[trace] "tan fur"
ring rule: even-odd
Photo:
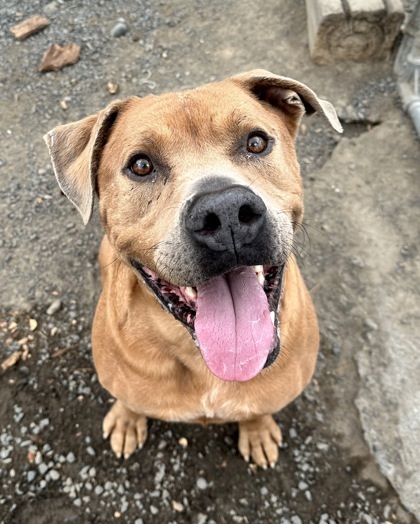
[[[276,462],[282,434],[270,415],[280,410],[300,394],[313,374],[319,342],[317,321],[311,298],[302,279],[294,257],[290,254],[285,272],[280,321],[282,348],[276,361],[252,380],[242,383],[221,381],[209,371],[191,337],[182,324],[162,308],[127,261],[135,255],[145,265],[175,285],[194,285],[194,270],[188,267],[188,259],[171,262],[167,245],[178,240],[176,225],[182,208],[197,180],[210,176],[228,176],[239,184],[252,186],[253,191],[261,197],[283,233],[286,250],[290,252],[293,233],[290,224],[299,224],[303,215],[302,186],[294,145],[297,126],[305,106],[321,112],[338,129],[339,125],[333,109],[302,84],[261,71],[255,71],[185,93],[135,98],[115,103],[107,112],[52,131],[47,139],[57,175],[63,187],[71,187],[71,197],[87,222],[91,211],[93,179],[99,196],[99,209],[106,232],[99,254],[103,288],[94,319],[92,338],[94,362],[101,383],[117,400],[104,422],[104,433],[111,436],[111,445],[117,454],[129,456],[137,445],[143,446],[147,433],[145,416],[173,421],[206,423],[240,421],[239,449],[247,461],[250,457],[262,467]],[[271,154],[259,165],[243,166],[232,161],[227,153],[234,134],[261,124],[277,139]],[[155,184],[140,184],[121,174],[121,170],[140,143],[160,152],[171,169],[171,177]],[[77,158],[63,151],[63,140],[67,143],[73,140]],[[249,93],[251,88],[265,89],[266,99],[258,100]],[[304,100],[292,98],[297,92]]]

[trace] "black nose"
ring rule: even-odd
[[[265,222],[266,214],[266,207],[262,199],[251,190],[242,186],[231,186],[225,189],[199,194],[193,199],[186,211],[186,227],[191,236],[201,244],[214,251],[230,251],[238,254],[242,246],[250,244],[257,236]]]

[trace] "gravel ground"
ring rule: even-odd
[[[315,69],[307,55],[304,0],[182,1],[97,1],[56,0],[49,2],[24,0],[0,6],[0,110],[0,215],[2,219],[1,254],[0,361],[18,351],[21,359],[0,375],[0,523],[39,524],[70,522],[184,523],[375,524],[416,524],[416,520],[404,509],[395,492],[378,470],[363,439],[354,400],[358,376],[353,360],[342,352],[335,321],[322,318],[320,359],[314,381],[300,398],[276,417],[286,438],[279,463],[274,470],[260,471],[244,463],[236,449],[237,429],[235,425],[201,427],[152,421],[146,447],[126,461],[117,460],[101,436],[101,422],[111,400],[99,385],[90,356],[90,325],[99,288],[95,257],[101,236],[98,220],[84,230],[78,216],[57,188],[41,136],[54,126],[92,114],[117,97],[185,88],[259,66],[303,80],[336,103],[345,126],[345,138],[358,137],[380,123],[384,100],[396,105],[395,85],[389,64],[353,65],[350,82],[346,65]],[[307,192],[316,196],[314,172],[328,160],[340,139],[315,118],[304,122],[298,146]],[[43,53],[52,42],[63,44],[73,40],[82,47],[80,62],[57,73],[40,74],[36,71]],[[323,265],[332,263],[321,249],[311,248],[308,238],[302,237],[302,258],[309,287],[315,286]],[[47,29],[21,43],[15,41],[8,28],[38,11],[53,22]],[[326,236],[334,224],[334,210],[315,232],[309,225],[322,201],[307,204],[308,236]],[[348,304],[339,289],[330,291],[336,311],[348,311]],[[376,328],[374,320],[357,326],[363,337]],[[118,94],[110,94],[108,83],[118,84]],[[353,271],[363,263],[354,255]],[[346,398],[346,410],[336,410]]]
[[[335,379],[331,370],[339,349],[328,345],[324,339],[316,378],[301,398],[277,417],[285,437],[280,463],[273,470],[259,471],[243,462],[236,449],[237,430],[235,425],[201,427],[152,421],[149,439],[144,450],[125,461],[118,460],[112,453],[107,442],[102,440],[99,429],[110,399],[98,383],[90,358],[89,323],[76,300],[70,296],[62,296],[60,309],[52,315],[37,306],[25,311],[2,311],[1,342],[9,353],[28,348],[29,356],[7,371],[2,378],[0,415],[2,422],[0,437],[1,475],[0,520],[5,523],[114,522],[217,523],[230,522],[293,523],[405,523],[413,522],[400,506],[398,499],[383,481],[378,484],[371,481],[369,457],[353,456],[343,449],[339,438],[332,438],[325,422],[328,398]]]

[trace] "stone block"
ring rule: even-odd
[[[383,59],[388,57],[401,26],[404,16],[402,0],[306,0],[309,46],[312,59],[319,64],[347,61],[364,62]]]

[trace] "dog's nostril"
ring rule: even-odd
[[[240,207],[238,215],[239,222],[245,224],[249,224],[251,223],[260,217],[260,214],[256,213],[249,204],[245,204]]]
[[[221,227],[221,223],[219,217],[214,213],[209,213],[205,216],[202,229],[199,231],[204,233],[208,232],[210,233],[215,231]]]

